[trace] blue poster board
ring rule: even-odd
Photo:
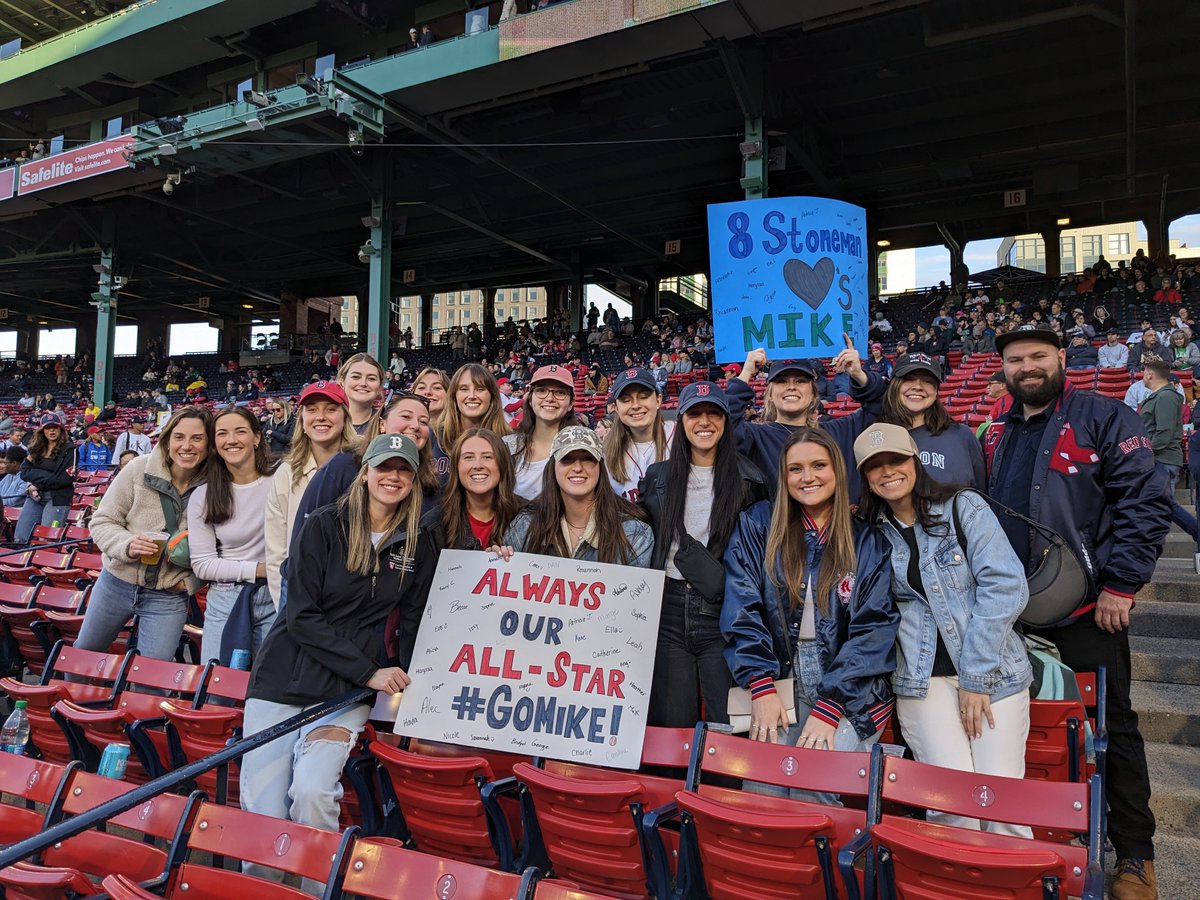
[[[868,322],[868,266],[864,209],[844,202],[815,197],[783,197],[709,205],[708,212],[711,287],[716,361],[723,363],[742,361],[750,350],[762,347],[770,359],[829,358],[845,348],[843,332],[848,333],[857,349],[866,354]]]

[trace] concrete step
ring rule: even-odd
[[[1172,529],[1165,540],[1163,549],[1162,558],[1185,560],[1192,560],[1196,551],[1196,542],[1185,532],[1179,529]]]
[[[1200,640],[1188,638],[1131,636],[1130,641],[1133,680],[1154,681],[1178,684],[1200,685]]]
[[[1161,558],[1158,562],[1151,582],[1144,586],[1138,597],[1140,601],[1193,602],[1200,600],[1200,580],[1195,571],[1195,563],[1193,558],[1174,559],[1170,558]]]
[[[1135,681],[1131,687],[1131,702],[1139,717],[1140,730],[1145,740],[1149,742],[1200,747],[1200,686],[1188,684],[1176,684],[1148,681]]]
[[[1146,744],[1146,752],[1152,787],[1151,807],[1156,817],[1159,829],[1166,831],[1180,831],[1195,835],[1200,822],[1200,748],[1151,742]]]
[[[1195,639],[1200,640],[1200,604],[1174,603],[1155,601],[1148,602],[1139,600],[1130,618],[1130,636],[1141,637],[1157,637]]]
[[[1197,861],[1200,857],[1200,838],[1191,833],[1160,831],[1155,836],[1155,870],[1158,886],[1158,896],[1164,900],[1195,897],[1197,893],[1196,874]],[[1112,853],[1108,853],[1106,859],[1110,869],[1115,863]]]

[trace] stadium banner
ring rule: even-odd
[[[81,146],[19,166],[17,193],[23,195],[127,168],[133,165],[126,153],[133,147],[134,139],[132,135],[124,135],[111,139]]]
[[[841,201],[810,197],[783,197],[708,205],[708,226],[715,357],[719,363],[741,362],[750,350],[762,347],[770,359],[829,358],[845,348],[843,332],[849,334],[855,347],[865,356],[867,351],[868,311],[868,265],[864,209]]]
[[[412,680],[399,705],[395,733],[426,739],[549,758],[630,769],[640,766],[665,574],[661,571],[520,553],[507,562],[487,552],[445,550],[441,553],[408,673]]]
[[[10,168],[0,169],[0,201],[4,201],[9,199],[14,195],[17,167],[8,167]]]

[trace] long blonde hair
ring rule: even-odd
[[[377,573],[379,569],[379,553],[372,538],[367,481],[368,465],[363,465],[351,487],[339,502],[347,512],[348,521],[346,570],[361,576]],[[419,481],[414,477],[409,493],[400,503],[385,527],[378,546],[385,546],[395,531],[403,525],[405,537],[401,572],[409,571],[418,538],[422,505]]]
[[[305,404],[299,404],[296,411],[297,422],[289,449],[282,464],[289,467],[293,487],[297,487],[303,476],[304,469],[309,458],[312,454],[313,442],[304,429],[303,409]],[[340,404],[344,415],[344,423],[338,446],[334,449],[334,453],[349,449],[354,449],[358,443],[358,438],[351,423],[349,410],[347,404]]]
[[[817,609],[824,616],[829,616],[829,599],[840,580],[857,569],[847,471],[844,459],[835,441],[822,429],[803,426],[794,431],[784,446],[779,458],[776,499],[773,506],[765,552],[765,560],[777,560],[767,564],[768,577],[777,588],[786,588],[791,612],[804,602],[805,589],[810,573],[806,573],[808,549],[802,505],[792,498],[787,488],[787,458],[791,449],[801,443],[816,444],[825,450],[831,460],[836,480],[831,517],[825,531],[825,544],[813,593]]]
[[[463,416],[457,405],[457,390],[465,380],[469,379],[478,387],[483,387],[487,392],[489,400],[481,422],[476,427],[483,428],[503,437],[511,432],[504,415],[501,396],[494,376],[484,367],[476,363],[467,363],[458,369],[450,381],[442,411],[434,427],[440,446],[448,451],[453,448],[464,430]]]

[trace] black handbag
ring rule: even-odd
[[[1088,591],[1088,579],[1077,557],[1057,532],[980,493],[980,496],[1003,513],[1025,524],[1045,541],[1045,546],[1027,578],[1030,599],[1018,619],[1024,625],[1035,628],[1052,626],[1066,619],[1086,598]],[[959,544],[966,556],[967,544],[961,528],[956,502],[961,490],[951,501],[953,522]]]
[[[725,583],[725,571],[723,563],[710,552],[707,547],[685,531],[681,538],[674,560],[675,565],[684,578],[708,603],[719,605],[723,599]]]

